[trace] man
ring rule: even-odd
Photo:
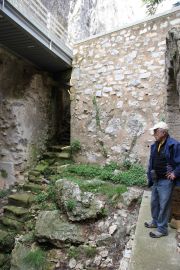
[[[157,238],[168,235],[168,223],[170,215],[170,211],[171,197],[174,185],[180,181],[180,142],[177,141],[169,136],[168,131],[168,125],[164,122],[158,122],[152,129],[155,139],[155,143],[151,147],[150,157],[148,171],[148,186],[151,187],[152,185],[151,208],[152,222],[145,222],[145,227],[150,228],[157,228],[156,232],[149,232],[150,237]]]

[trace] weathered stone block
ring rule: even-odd
[[[73,183],[70,181],[63,179],[62,180],[58,180],[56,183],[56,194],[57,202],[59,206],[64,208],[67,214],[69,219],[73,221],[79,221],[88,219],[92,219],[96,218],[101,215],[102,212],[104,207],[104,202],[95,197],[93,193],[87,192],[82,192],[77,184]]]
[[[83,229],[81,225],[69,223],[61,216],[59,210],[54,210],[56,211],[44,211],[40,212],[39,216],[38,216],[35,228],[35,235],[39,242],[49,242],[58,247],[60,247],[65,246],[69,244],[73,244],[78,245],[85,242],[86,238],[84,234]]]

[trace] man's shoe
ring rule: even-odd
[[[169,235],[167,234],[169,233],[162,233],[158,231],[154,232],[150,232],[149,235],[150,237],[155,238],[159,238],[165,236]]]
[[[146,228],[157,228],[157,226],[151,222],[145,222],[144,225]]]

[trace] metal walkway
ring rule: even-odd
[[[72,58],[72,51],[66,40],[68,35],[64,28],[62,26],[43,5],[40,0],[0,0],[0,45],[7,48],[11,51],[35,64],[38,68],[51,72],[57,72],[71,68]]]

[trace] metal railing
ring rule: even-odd
[[[71,47],[67,40],[68,38],[68,33],[62,25],[57,19],[56,20],[50,11],[42,4],[41,0],[6,0],[33,24],[41,31],[58,45],[58,43],[64,43],[68,48],[72,48]]]

